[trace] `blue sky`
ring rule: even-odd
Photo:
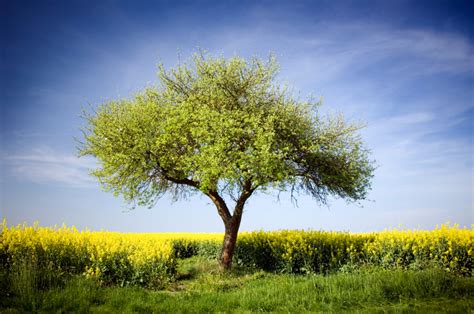
[[[202,232],[223,231],[223,225],[213,205],[202,196],[174,203],[166,196],[152,209],[140,208],[130,211],[122,199],[103,192],[88,172],[95,164],[93,159],[77,158],[74,137],[80,136],[81,110],[110,100],[130,96],[147,85],[156,83],[157,64],[162,61],[168,68],[178,63],[178,54],[184,60],[200,47],[215,55],[266,56],[271,51],[282,65],[278,80],[289,85],[303,98],[311,94],[324,99],[324,111],[343,112],[348,120],[365,121],[367,125],[362,134],[378,165],[369,199],[357,205],[334,199],[328,208],[317,204],[309,197],[299,197],[298,208],[292,205],[288,195],[262,194],[251,197],[244,213],[241,230],[308,229],[374,231],[392,227],[427,228],[449,221],[469,226],[473,223],[473,196],[474,36],[473,1],[206,1],[1,1],[0,201],[1,215],[11,224],[39,221],[43,225],[66,224],[84,228],[124,231],[181,231]]]

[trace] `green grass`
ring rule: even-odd
[[[365,269],[348,273],[339,273],[325,276],[317,275],[304,275],[276,274],[236,267],[231,273],[220,273],[216,262],[195,258],[181,260],[178,279],[168,286],[166,290],[154,291],[138,287],[101,286],[97,282],[81,277],[67,278],[61,281],[55,280],[38,280],[42,275],[31,269],[21,274],[17,272],[2,277],[2,293],[7,293],[7,298],[2,298],[0,305],[0,313],[13,313],[25,311],[52,312],[136,312],[140,313],[249,312],[271,311],[280,312],[315,312],[410,313],[416,312],[435,313],[470,313],[474,308],[474,279],[470,277],[458,277],[439,270],[412,271],[371,269]],[[22,291],[27,291],[28,297],[21,296]]]

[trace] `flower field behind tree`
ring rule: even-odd
[[[5,269],[27,263],[48,271],[69,274],[79,274],[96,278],[101,282],[125,285],[134,284],[158,288],[175,278],[178,259],[199,255],[216,259],[220,251],[223,234],[179,233],[123,233],[100,231],[79,231],[73,227],[45,227],[21,225],[9,228],[4,220],[0,232],[0,262]],[[419,269],[434,267],[461,275],[472,276],[474,235],[474,229],[462,229],[455,225],[444,225],[431,231],[415,230],[394,230],[372,233],[355,233],[316,231],[300,231],[244,232],[239,235],[234,262],[239,265],[272,271],[295,273],[325,273],[365,266],[378,266],[386,268]]]
[[[435,268],[441,268],[447,271],[462,275],[472,275],[473,258],[474,230],[462,229],[458,226],[443,225],[431,231],[415,230],[393,230],[374,233],[362,233],[358,234],[338,232],[312,231],[293,231],[259,232],[248,233],[240,238],[238,247],[237,256],[243,264],[256,266],[265,269],[301,273],[313,272],[318,273],[326,273],[361,266],[378,266],[386,268],[416,269]]]

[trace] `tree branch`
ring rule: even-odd
[[[255,190],[256,190],[257,186],[253,187],[252,188],[252,184],[250,180],[247,180],[244,185],[242,193],[238,199],[234,210],[233,217],[241,217],[245,203]]]
[[[216,206],[218,210],[218,212],[226,226],[231,222],[232,217],[224,200],[216,191],[210,191],[207,193],[205,193],[213,202]]]
[[[178,179],[171,177],[165,173],[163,169],[162,170],[162,174],[165,179],[174,183],[178,184],[182,184],[197,188],[198,190],[199,188],[199,182],[186,178],[182,179]]]
[[[186,185],[199,189],[200,185],[200,182],[187,178],[177,178],[170,176],[168,171],[160,165],[158,161],[157,162],[158,157],[153,153],[149,150],[146,152],[148,155],[152,155],[156,160],[156,163],[159,170],[158,173],[165,179],[176,184],[182,184]]]

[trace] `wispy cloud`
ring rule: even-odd
[[[307,81],[309,77],[315,78],[317,82],[326,82],[343,78],[358,76],[361,80],[370,73],[369,77],[382,76],[387,89],[400,85],[405,81],[425,75],[473,73],[474,69],[473,45],[466,38],[456,34],[422,30],[392,30],[380,25],[370,26],[366,25],[348,24],[334,25],[330,24],[323,28],[313,28],[299,34],[289,33],[280,40],[281,44],[298,48],[289,64],[290,68],[299,70],[294,72],[292,79],[299,81]]]
[[[2,158],[6,165],[9,172],[17,179],[42,184],[60,184],[72,187],[84,187],[93,186],[94,181],[88,174],[89,170],[95,166],[95,162],[89,158],[79,158],[73,155],[69,155],[57,152],[48,147],[43,147],[35,149],[28,153],[5,156]]]
[[[435,118],[434,114],[429,112],[414,112],[416,113],[412,113],[404,115],[397,116],[390,119],[391,124],[392,123],[399,124],[414,124],[423,123],[431,121]]]

